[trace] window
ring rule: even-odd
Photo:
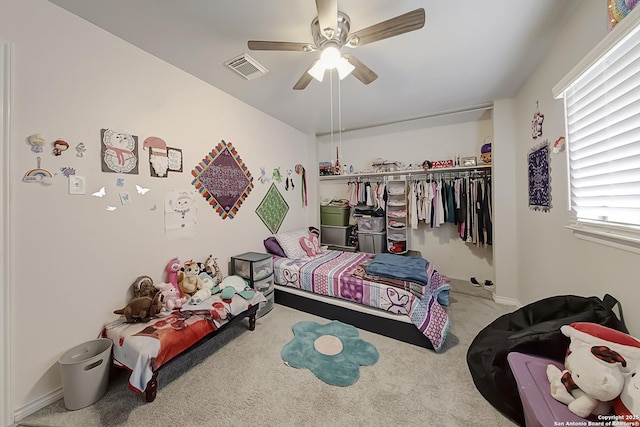
[[[553,89],[555,98],[563,97],[565,108],[571,209],[576,216],[569,227],[583,236],[588,235],[590,240],[602,240],[615,246],[620,244],[634,246],[634,253],[640,250],[640,25],[639,10],[628,16],[575,68]]]

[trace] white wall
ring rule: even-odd
[[[379,157],[389,161],[397,161],[405,164],[420,165],[425,159],[434,160],[454,159],[456,155],[465,156],[476,156],[480,161],[480,149],[487,137],[493,137],[493,126],[490,111],[477,116],[482,119],[464,121],[442,125],[442,121],[454,122],[453,117],[433,118],[342,133],[341,140],[338,135],[320,137],[318,143],[318,160],[323,161],[335,160],[337,146],[343,166],[353,165],[355,171],[371,170],[372,161]],[[452,278],[467,280],[474,276],[481,280],[495,280],[492,246],[480,247],[463,242],[457,234],[456,226],[452,224],[444,224],[439,228],[432,228],[420,223],[418,230],[411,230],[409,238],[409,249],[420,251],[423,256],[431,261],[440,272]],[[347,198],[347,181],[320,181],[319,190],[321,198]]]
[[[316,170],[314,138],[293,129],[78,18],[44,0],[0,0],[0,37],[11,41],[13,48],[13,118],[11,138],[11,243],[12,260],[10,281],[14,302],[12,308],[11,391],[13,411],[19,416],[60,395],[58,357],[69,347],[97,337],[104,322],[116,317],[111,312],[123,305],[126,290],[138,275],[149,275],[157,282],[164,281],[163,268],[171,258],[204,260],[209,253],[218,257],[225,273],[230,256],[250,250],[263,251],[262,240],[271,234],[254,212],[269,187],[258,182],[260,167],[290,169],[300,162],[310,171]],[[234,219],[223,219],[198,195],[198,237],[167,242],[164,235],[163,201],[166,191],[193,189],[191,170],[222,139],[232,142],[254,177],[255,187]],[[151,178],[145,152],[140,148],[140,174],[124,175],[100,172],[100,128],[122,128],[139,137],[139,142],[152,135],[164,138],[170,146],[183,149],[183,173],[170,173],[169,178]],[[33,133],[41,133],[49,142],[61,137],[72,145],[62,156],[54,157],[49,144],[41,154],[43,167],[56,174],[50,187],[21,181],[26,172],[36,167],[36,155],[25,140]],[[281,228],[282,232],[317,222],[316,208],[303,208],[299,191],[284,191],[284,182],[278,186],[291,208]],[[87,179],[87,195],[68,195],[67,181],[59,169],[68,166]],[[128,190],[133,203],[122,206],[116,193]],[[76,157],[75,145],[82,141],[88,148],[83,158]],[[108,195],[102,199],[89,195],[104,185]],[[136,193],[135,184],[151,189],[144,197]],[[317,173],[309,173],[309,186],[315,189]],[[126,180],[121,189],[115,183],[118,176]],[[118,207],[114,212],[106,211],[107,204]]]
[[[568,204],[566,152],[551,155],[552,210],[548,213],[530,211],[527,205],[527,155],[530,149],[539,143],[531,138],[531,124],[537,100],[544,115],[543,136],[552,142],[565,133],[562,100],[553,100],[551,91],[553,86],[587,54],[606,34],[606,2],[584,1],[562,32],[551,51],[517,95],[515,116],[517,133],[515,158],[517,191],[518,299],[524,304],[547,296],[559,294],[595,295],[601,297],[606,293],[610,293],[620,300],[625,310],[626,323],[632,334],[640,337],[640,312],[634,309],[640,301],[637,290],[639,255],[577,239],[565,227],[569,217]]]

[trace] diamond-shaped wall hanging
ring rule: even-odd
[[[273,234],[277,233],[289,209],[288,205],[279,191],[273,182],[265,196],[256,210],[256,213],[271,232]]]
[[[254,187],[253,177],[230,142],[221,141],[192,171],[194,178],[192,184],[223,219],[229,218],[233,219],[243,202]]]

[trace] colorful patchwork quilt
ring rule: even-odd
[[[274,279],[277,284],[296,288],[322,295],[348,300],[396,314],[408,316],[413,324],[430,340],[436,352],[440,352],[450,326],[450,320],[442,305],[448,305],[450,286],[446,280],[427,262],[427,275],[429,279],[425,285],[400,281],[374,281],[363,271],[376,255],[367,253],[355,253],[329,250],[320,255],[312,258],[292,259],[274,256]]]

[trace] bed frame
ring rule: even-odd
[[[344,300],[319,295],[306,291],[281,285],[275,285],[275,303],[332,320],[338,320],[364,330],[386,336],[397,340],[433,350],[433,345],[409,320],[407,316],[394,315],[382,310],[372,308]]]
[[[256,321],[256,313],[260,306],[258,303],[245,311],[237,315],[219,328],[200,339],[200,340],[190,347],[161,366],[158,370],[154,371],[152,378],[148,382],[144,394],[147,402],[153,402],[156,398],[158,386],[158,372],[164,367],[171,363],[180,356],[184,355],[216,336],[221,332],[245,318],[249,318],[249,330],[254,332]]]

